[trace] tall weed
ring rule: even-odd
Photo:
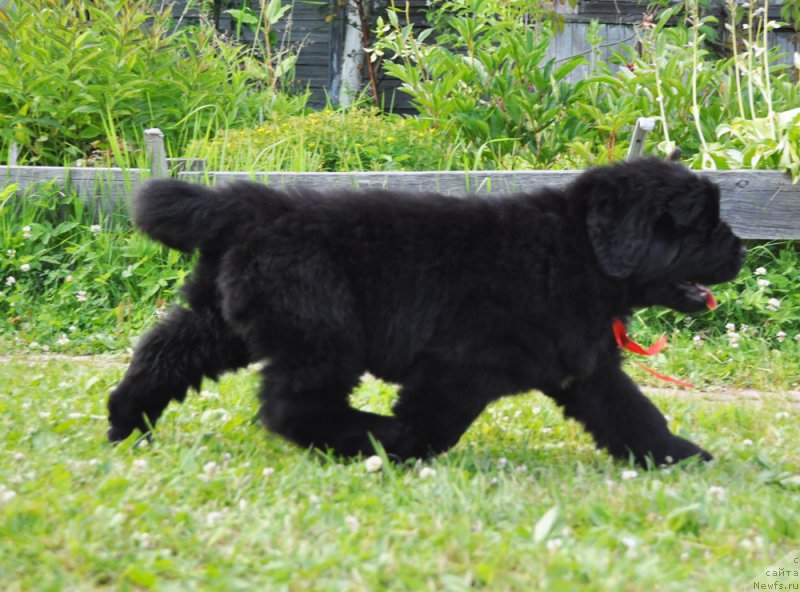
[[[189,146],[187,154],[192,157],[206,158],[210,170],[273,171],[315,172],[320,171],[372,171],[449,169],[457,166],[463,155],[463,143],[451,143],[434,128],[418,120],[396,116],[384,116],[372,107],[339,110],[327,109],[289,118],[276,117],[255,128],[238,130],[224,130],[211,140],[196,141]]]
[[[18,195],[14,186],[8,187],[0,196],[0,333],[11,344],[41,343],[43,347],[75,347],[82,351],[97,351],[117,347],[120,339],[125,340],[131,330],[153,321],[166,301],[173,299],[176,286],[185,277],[189,259],[175,251],[170,251],[134,232],[126,219],[86,204],[76,195],[64,192],[52,185],[44,185],[25,195]]]
[[[112,147],[135,146],[146,127],[161,127],[174,153],[190,139],[213,133],[218,129],[253,124],[276,108],[295,113],[305,105],[304,97],[291,101],[275,90],[276,83],[274,66],[259,59],[244,46],[226,41],[208,24],[173,30],[170,7],[143,0],[113,0],[62,2],[46,0],[6,3],[0,10],[0,137],[5,145],[18,143],[20,163],[60,165],[99,155],[113,155]]]
[[[384,57],[386,71],[401,80],[401,90],[410,95],[421,116],[451,138],[463,141],[472,149],[465,152],[467,168],[526,166],[542,166],[551,163],[570,141],[588,129],[589,124],[572,116],[570,107],[581,98],[582,83],[572,84],[567,81],[568,74],[584,61],[578,56],[561,64],[545,59],[553,29],[551,15],[536,4],[519,0],[445,0],[430,8],[428,16],[434,28],[417,32],[412,24],[401,25],[397,10],[389,10],[386,20],[377,19],[378,40],[371,52],[373,58]]]

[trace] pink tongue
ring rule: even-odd
[[[717,308],[718,304],[713,294],[710,289],[709,289],[704,286],[700,286],[706,289],[706,297],[707,307],[709,310],[713,310]]]

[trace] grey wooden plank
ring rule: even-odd
[[[111,196],[123,196],[130,192],[131,188],[138,186],[145,175],[149,175],[149,171],[141,169],[66,167],[25,166],[6,166],[0,168],[0,184],[4,187],[13,184],[17,184],[21,190],[44,183],[53,182],[58,185],[74,189],[80,195],[89,197],[100,191]]]
[[[793,185],[789,175],[776,171],[721,171],[705,173],[720,186],[722,216],[742,238],[765,239],[800,239],[800,183]]]
[[[110,213],[123,209],[131,193],[137,189],[149,172],[141,169],[58,167],[8,166],[0,168],[0,189],[16,184],[21,194],[32,191],[49,184],[74,192],[92,206],[94,210]]]
[[[284,188],[302,186],[322,190],[334,188],[381,188],[420,192],[432,191],[453,195],[471,193],[501,195],[510,193],[533,191],[546,186],[561,187],[572,181],[582,171],[434,171],[430,172],[291,173],[195,172],[179,173],[178,177],[189,181],[214,184],[246,179],[250,179]],[[744,239],[781,239],[800,240],[800,183],[793,185],[789,175],[776,171],[717,171],[702,173],[720,185],[722,200],[722,216]],[[10,166],[0,168],[0,188],[13,184],[25,189],[49,182],[72,189],[88,200],[100,202],[110,207],[119,207],[150,173],[140,169],[39,167]]]
[[[475,171],[467,173],[460,171],[429,172],[337,173],[184,173],[180,177],[197,183],[206,179],[213,183],[222,183],[237,180],[250,179],[284,188],[301,186],[322,190],[333,188],[380,188],[410,191],[434,191],[457,196],[469,192],[499,194],[536,190],[545,186],[562,187],[579,175],[581,171]],[[800,184],[792,184],[790,176],[777,171],[718,171],[703,173],[720,185],[722,200],[721,208],[722,216],[741,237],[749,239],[800,239]]]
[[[430,172],[347,172],[297,173],[275,172],[268,173],[212,172],[206,174],[186,173],[179,175],[184,179],[194,182],[204,182],[207,178],[213,185],[240,180],[253,180],[281,188],[304,187],[321,190],[336,188],[377,188],[419,192],[431,191],[452,195],[461,195],[466,193],[501,194],[533,190],[546,186],[563,186],[576,176],[577,171],[470,171],[434,171]]]

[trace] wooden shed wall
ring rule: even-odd
[[[309,88],[312,93],[312,105],[323,106],[335,85],[336,74],[341,62],[341,51],[344,32],[343,19],[338,3],[330,0],[292,0],[291,18],[283,20],[277,30],[282,35],[288,31],[284,40],[294,46],[301,45],[296,71],[298,85]],[[590,47],[587,41],[587,31],[590,20],[597,20],[601,25],[601,32],[606,41],[601,45],[600,59],[607,60],[621,44],[636,44],[636,27],[649,7],[650,0],[579,0],[575,7],[556,3],[561,16],[564,20],[564,28],[553,41],[548,56],[562,61],[576,55],[589,56]],[[398,112],[412,111],[408,96],[397,91],[400,82],[380,71],[379,85],[384,105]],[[779,46],[784,55],[783,62],[792,64],[794,52],[800,51],[800,35],[789,27],[771,34],[772,44]],[[178,0],[173,7],[174,14],[185,22],[192,22],[201,18],[198,0]],[[409,0],[411,18],[418,29],[425,28],[425,13],[428,8],[428,0]],[[236,27],[230,16],[222,13],[217,24],[219,30],[233,32]],[[780,20],[781,2],[795,0],[771,0],[770,20]],[[572,73],[572,79],[577,80],[588,72],[588,67],[581,67]],[[725,1],[720,1],[718,9],[722,18]],[[366,72],[363,79],[367,85]]]

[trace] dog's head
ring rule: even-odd
[[[572,187],[575,196],[585,200],[587,232],[599,264],[605,274],[614,278],[628,280],[635,306],[663,305],[684,312],[696,312],[710,306],[713,301],[708,285],[733,280],[743,264],[745,250],[741,241],[720,218],[720,199],[718,186],[706,178],[693,173],[681,164],[655,159],[642,159],[612,166],[593,169],[583,174]]]

